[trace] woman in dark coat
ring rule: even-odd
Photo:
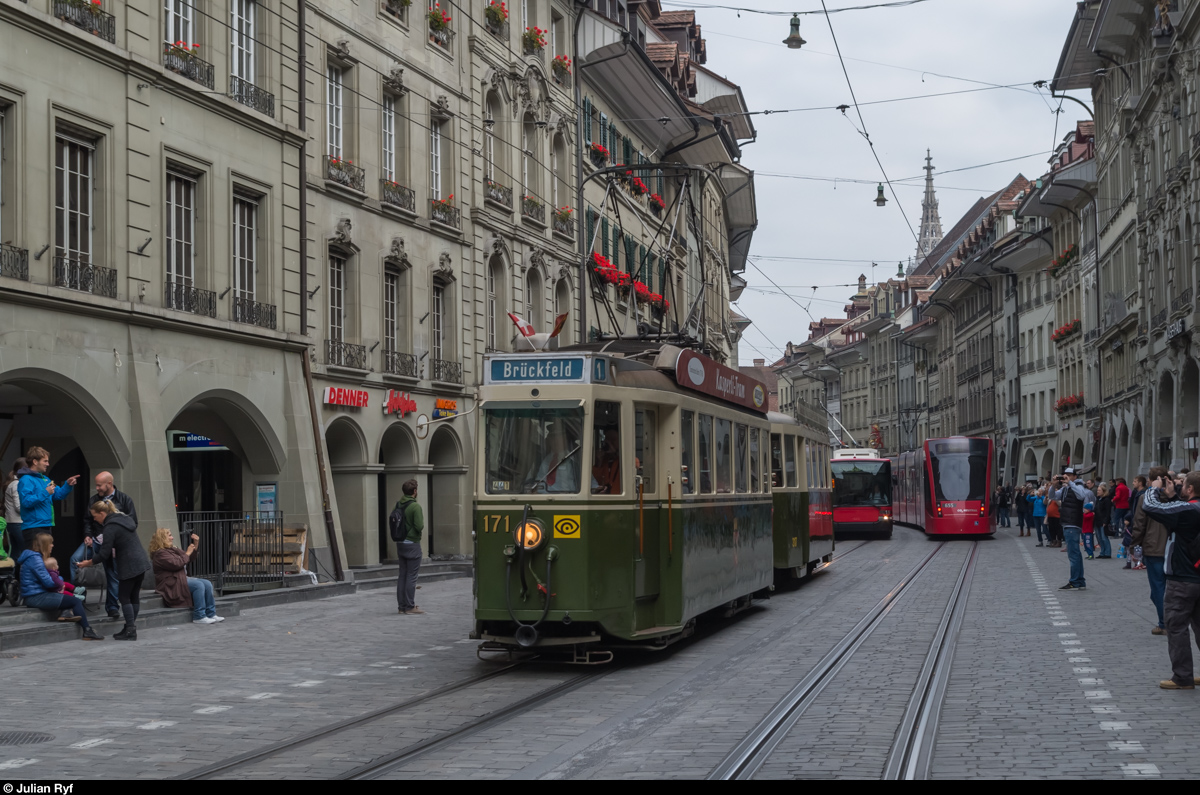
[[[155,589],[162,597],[166,607],[186,607],[192,609],[193,624],[211,624],[223,621],[223,617],[216,615],[213,586],[209,579],[188,577],[186,567],[195,554],[199,537],[196,533],[191,535],[191,543],[185,551],[175,547],[173,534],[169,528],[158,528],[149,544],[155,579]]]
[[[131,517],[120,512],[110,500],[102,500],[93,504],[90,509],[93,521],[102,527],[103,544],[94,552],[93,561],[80,561],[79,566],[90,566],[94,562],[100,562],[108,566],[114,565],[114,551],[118,584],[118,597],[125,620],[125,627],[113,636],[113,640],[125,640],[136,641],[136,618],[140,608],[140,592],[145,574],[151,570],[151,562],[137,534],[137,524]]]

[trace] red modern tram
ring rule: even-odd
[[[893,465],[891,460],[878,458],[874,450],[838,450],[830,462],[832,475],[833,530],[836,538],[848,532],[874,534],[890,538],[892,533],[893,509]]]
[[[894,495],[894,521],[921,529],[929,535],[961,535],[994,534],[996,530],[991,503],[993,442],[985,438],[951,437],[926,440],[921,449],[900,455],[896,461],[896,473]]]

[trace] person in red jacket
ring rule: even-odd
[[[1113,509],[1112,523],[1117,533],[1124,533],[1125,518],[1129,515],[1131,492],[1124,478],[1119,477],[1115,479],[1116,485],[1112,497]]]

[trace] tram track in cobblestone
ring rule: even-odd
[[[912,583],[928,570],[948,542],[942,542],[902,578],[821,660],[806,676],[769,710],[767,714],[706,777],[718,780],[741,780],[752,779],[810,706],[884,620]],[[979,542],[972,542],[934,638],[900,726],[885,770],[884,778],[927,778],[936,736],[936,727],[973,574]]]

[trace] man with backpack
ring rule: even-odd
[[[1196,682],[1190,645],[1189,625],[1200,643],[1200,472],[1188,473],[1183,487],[1181,500],[1175,502],[1176,487],[1171,479],[1155,478],[1143,498],[1142,509],[1147,515],[1163,524],[1170,534],[1165,547],[1165,576],[1167,581],[1164,599],[1164,613],[1170,658],[1173,672],[1171,679],[1160,681],[1160,688],[1168,690],[1193,690]]]
[[[389,517],[389,528],[391,537],[397,544],[399,564],[397,590],[398,612],[403,615],[424,614],[423,610],[414,603],[417,578],[422,558],[421,540],[424,525],[422,508],[416,500],[418,485],[416,479],[410,479],[402,485],[403,496],[398,502]]]

